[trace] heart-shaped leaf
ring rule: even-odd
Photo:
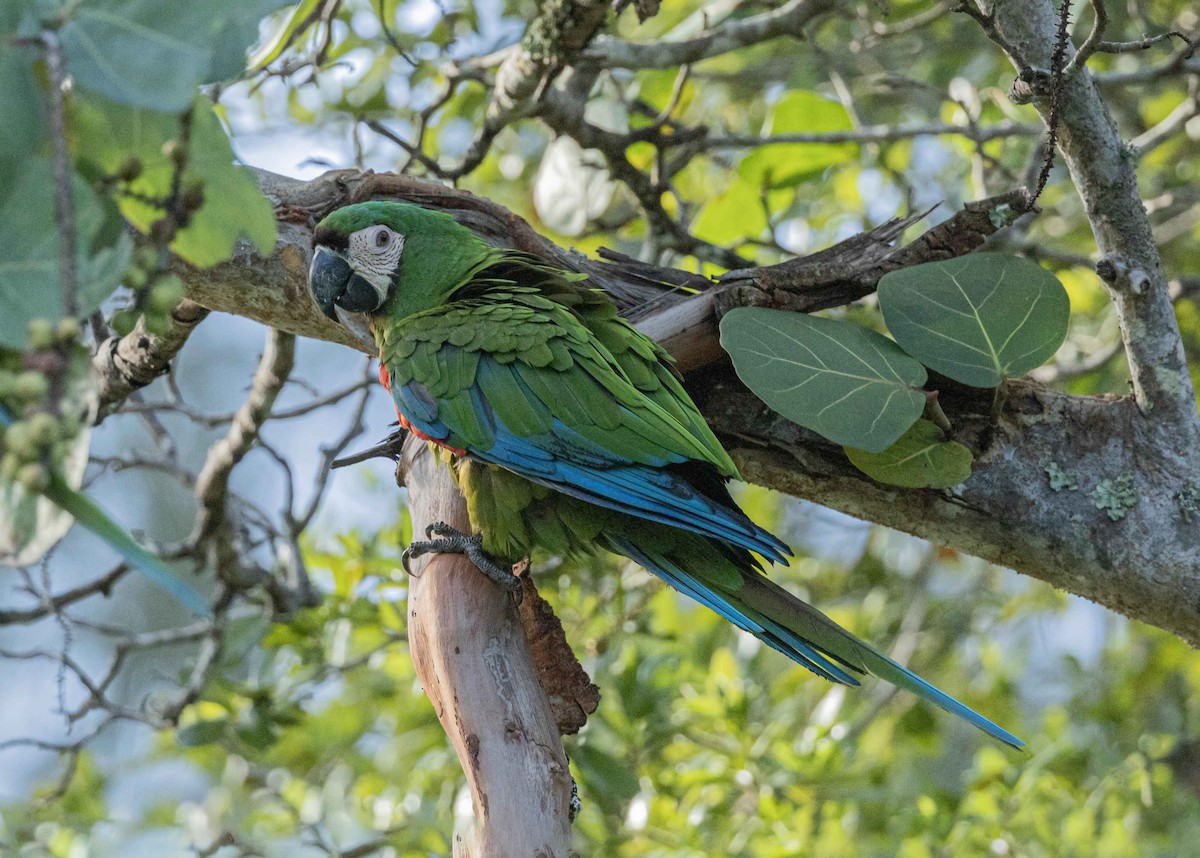
[[[1029,259],[998,253],[977,253],[954,259],[927,263],[891,272],[879,280],[878,299],[888,328],[903,349],[934,370],[964,384],[983,388],[999,386],[1004,377],[1021,376],[1049,359],[1065,339],[1070,308],[1067,292],[1054,274]]]
[[[921,415],[927,398],[920,388],[926,379],[925,369],[886,337],[854,323],[765,308],[738,308],[726,314],[720,324],[722,346],[732,357],[736,371],[747,387],[781,415],[840,444],[877,452],[889,447]]]
[[[932,422],[920,419],[889,448],[879,453],[848,447],[844,450],[853,465],[879,482],[907,488],[947,488],[960,484],[970,476],[973,457],[969,450],[961,444],[943,439],[941,430]]]

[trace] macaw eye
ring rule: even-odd
[[[392,242],[392,233],[385,227],[381,227],[377,232],[375,236],[374,243],[377,248],[385,248]]]

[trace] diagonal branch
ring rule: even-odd
[[[530,114],[557,74],[575,58],[595,36],[605,20],[609,9],[608,0],[559,0],[543,3],[540,14],[531,22],[521,42],[505,54],[496,71],[495,83],[480,132],[469,148],[459,166],[445,175],[449,178],[461,178],[474,170],[486,156],[497,135],[513,122]]]
[[[1136,402],[1145,415],[1176,432],[1176,444],[1194,448],[1200,436],[1195,396],[1162,262],[1138,188],[1135,158],[1126,146],[1090,72],[1083,66],[1063,78],[1059,122],[1059,146],[1087,212],[1099,251],[1110,263],[1100,271],[1115,302],[1131,371]],[[1056,12],[1049,0],[1025,0],[1019,3],[997,4],[989,33],[1000,45],[1021,44],[1023,57],[1009,56],[1016,68],[1048,68],[1055,49]],[[1048,123],[1055,95],[1048,86],[1031,86],[1032,103]]]
[[[153,334],[146,330],[143,319],[139,319],[133,331],[123,337],[108,339],[99,346],[93,359],[93,368],[98,378],[99,394],[98,422],[114,410],[134,391],[146,386],[168,370],[170,363],[182,348],[192,332],[209,314],[209,310],[185,298],[171,313],[167,330],[161,334]]]
[[[805,27],[819,16],[836,8],[835,0],[790,0],[777,8],[757,15],[733,19],[719,26],[707,29],[687,41],[650,44],[631,43],[612,38],[598,38],[593,46],[582,53],[579,64],[600,68],[668,69],[710,58],[744,47],[780,37],[801,38]]]
[[[195,492],[199,506],[190,541],[195,544],[209,544],[216,555],[218,573],[227,581],[236,582],[240,576],[238,553],[235,548],[234,524],[229,517],[227,502],[232,471],[254,445],[262,426],[270,416],[273,405],[294,364],[295,335],[271,328],[247,398],[232,420],[227,435],[211,447],[196,481]]]

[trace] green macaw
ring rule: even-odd
[[[439,524],[430,529],[443,538],[411,545],[408,556],[431,551],[463,552],[500,585],[518,586],[510,565],[539,548],[558,555],[589,553],[599,547],[624,555],[814,673],[833,682],[858,686],[858,674],[873,673],[961,717],[1016,749],[1024,743],[881,653],[765,577],[756,554],[783,563],[789,547],[746,517],[725,488],[738,471],[679,382],[666,352],[623,319],[602,291],[586,287],[583,276],[557,269],[527,254],[491,247],[451,217],[413,205],[379,201],[355,204],[334,211],[316,227],[309,285],[323,312],[362,334],[369,325],[381,359],[381,379],[393,395],[401,425],[442,451],[467,502],[473,537]]]

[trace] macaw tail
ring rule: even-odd
[[[815,609],[763,576],[749,552],[709,539],[700,539],[687,534],[675,546],[655,545],[656,550],[635,544],[630,536],[607,536],[609,548],[630,558],[674,587],[826,680],[852,686],[860,685],[856,675],[871,673],[961,718],[1014,749],[1023,749],[1026,743],[948,695],[844,629]]]

